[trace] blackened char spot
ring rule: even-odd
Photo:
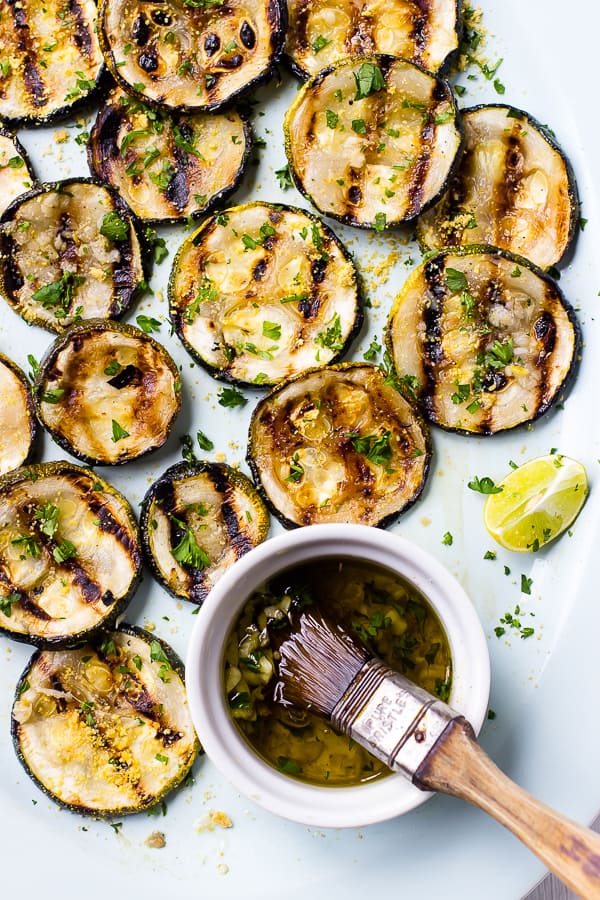
[[[10,235],[3,234],[5,249],[3,264],[4,272],[3,271],[5,288],[6,292],[11,298],[16,299],[19,290],[23,287],[24,279],[17,263],[17,250],[16,243]]]
[[[141,370],[135,366],[130,364],[125,367],[113,377],[109,379],[107,383],[114,388],[119,390],[132,385],[136,386],[140,384],[142,376]]]
[[[238,53],[230,57],[225,57],[221,59],[218,63],[219,67],[229,70],[237,69],[242,65],[243,61],[243,56]]]
[[[135,711],[151,720],[158,721],[158,708],[156,703],[147,689],[132,673],[130,677],[134,683],[124,694],[125,699]]]
[[[298,311],[304,318],[306,320],[316,319],[321,308],[321,298],[318,292],[312,292],[310,296],[299,301],[298,306]]]
[[[240,529],[240,525],[238,517],[232,506],[228,501],[223,501],[221,508],[221,512],[232,547],[238,560],[243,555],[251,550],[253,545],[247,534]]]
[[[52,617],[32,600],[32,598],[25,593],[21,592],[19,602],[22,609],[37,619],[43,621],[49,621]]]
[[[150,73],[155,71],[158,67],[158,56],[155,50],[152,51],[140,53],[138,57],[138,64],[145,72]]]
[[[101,602],[107,607],[113,604],[115,599],[112,591],[108,590],[102,595]]]
[[[157,9],[152,12],[152,18],[155,23],[160,26],[169,26],[172,22],[172,18],[169,13],[163,10]]]
[[[73,34],[73,38],[74,42],[82,54],[87,57],[91,57],[93,45],[89,25],[83,10],[78,0],[71,0],[69,7],[70,12],[75,22],[75,30]]]
[[[311,265],[311,273],[313,280],[316,284],[320,284],[324,281],[327,265],[327,259],[320,258],[313,261]]]
[[[244,46],[248,49],[253,49],[256,43],[256,36],[254,31],[247,21],[243,21],[240,31],[240,38]]]
[[[266,272],[267,266],[267,259],[263,258],[257,262],[253,270],[253,278],[256,282],[262,280]]]
[[[486,372],[482,385],[484,391],[490,393],[502,390],[507,385],[507,379],[503,372],[490,370]]]
[[[415,63],[421,61],[423,52],[426,48],[428,39],[427,18],[425,15],[419,15],[415,17],[411,34],[416,52],[414,59]]]
[[[67,560],[64,564],[73,570],[73,582],[78,585],[81,591],[84,601],[88,603],[93,603],[100,599],[101,593],[99,585],[90,578],[82,567],[75,560]]]
[[[348,192],[348,198],[352,204],[356,205],[361,202],[362,198],[362,191],[360,187],[356,185],[352,185]]]
[[[167,515],[171,513],[175,507],[175,495],[173,483],[170,480],[166,479],[156,484],[153,494],[156,505]]]
[[[449,95],[447,87],[443,81],[436,81],[435,85],[432,92],[432,98],[436,101],[441,102],[449,99]]]
[[[48,102],[45,93],[45,87],[38,68],[35,50],[32,46],[30,27],[27,20],[28,10],[24,4],[17,4],[14,0],[9,3],[14,19],[15,28],[17,35],[17,47],[23,59],[23,67],[24,83],[32,102],[35,107],[42,107]]]
[[[431,162],[431,157],[435,134],[435,127],[430,120],[422,127],[421,138],[421,146],[419,155],[413,168],[411,180],[408,191],[409,203],[409,208],[412,215],[417,214],[423,205],[423,196],[424,188]]]
[[[119,159],[121,155],[117,140],[122,119],[118,111],[111,107],[105,107],[105,112],[100,114],[99,120],[100,124],[97,151],[94,155],[95,157],[95,163],[98,167],[101,174],[107,181],[111,171],[110,160]]]
[[[211,56],[219,50],[221,42],[217,34],[210,32],[205,36],[204,45],[204,49],[207,55],[207,56]]]
[[[164,192],[166,199],[171,203],[179,210],[185,209],[189,199],[189,186],[186,174],[183,168],[178,168],[171,177]],[[182,165],[187,166],[187,159]]]
[[[133,25],[132,32],[132,37],[138,46],[144,46],[148,41],[150,34],[149,26],[144,15],[141,12],[137,17]],[[142,68],[146,68],[143,65]]]
[[[175,731],[168,727],[162,727],[157,730],[155,737],[156,739],[161,741],[164,747],[170,746],[178,741],[183,737],[182,733]]]
[[[139,561],[139,553],[137,549],[137,545],[132,541],[131,537],[126,529],[116,521],[109,509],[102,501],[101,496],[92,495],[86,498],[90,511],[95,514],[99,522],[99,527],[101,531],[112,534],[132,557],[136,565]]]
[[[554,349],[556,340],[556,324],[553,318],[549,312],[544,311],[535,322],[533,328],[533,332],[536,340],[542,345],[538,357],[538,363],[552,353]]]

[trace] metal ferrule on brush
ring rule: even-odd
[[[391,769],[402,773],[411,779],[448,726],[458,715],[440,700],[432,699],[431,695],[389,668],[376,658],[366,662],[353,679],[331,713],[331,721],[336,728],[354,738]]]

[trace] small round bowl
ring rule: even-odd
[[[421,791],[401,775],[392,775],[371,783],[349,787],[331,787],[306,784],[275,770],[258,756],[241,735],[230,716],[223,684],[223,657],[225,643],[240,610],[253,591],[276,574],[297,565],[325,557],[353,558],[378,564],[402,575],[424,594],[442,622],[449,640],[453,664],[450,705],[468,719],[477,733],[481,727],[489,703],[490,667],[487,643],[479,619],[463,589],[451,574],[428,553],[396,534],[361,525],[334,524],[310,526],[275,537],[244,555],[214,586],[200,610],[189,643],[186,665],[186,684],[192,717],[200,740],[208,756],[227,779],[243,794],[271,812],[300,823],[320,827],[356,827],[382,821],[412,810],[432,795]]]

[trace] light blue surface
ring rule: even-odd
[[[600,805],[597,649],[600,621],[598,548],[600,505],[597,488],[600,452],[598,401],[600,362],[598,323],[600,280],[597,193],[597,111],[591,97],[596,61],[588,3],[576,0],[567,6],[558,0],[499,0],[484,5],[490,60],[505,57],[498,73],[507,90],[500,98],[482,78],[469,84],[465,105],[498,100],[520,106],[553,128],[576,168],[587,225],[572,260],[563,269],[562,288],[579,311],[586,339],[581,371],[563,411],[550,414],[527,430],[482,441],[434,432],[435,462],[425,497],[397,524],[396,530],[430,550],[454,572],[472,598],[488,634],[492,659],[492,706],[498,717],[485,728],[481,743],[508,774],[546,802],[583,822],[591,820]],[[9,712],[14,685],[31,652],[28,648],[0,638],[0,801],[3,814],[3,894],[45,891],[68,900],[99,900],[114,891],[120,896],[263,900],[266,895],[282,893],[291,900],[339,895],[352,900],[368,896],[424,896],[454,900],[517,900],[542,873],[542,866],[508,834],[481,813],[449,798],[436,798],[404,818],[361,830],[323,832],[278,820],[236,795],[207,759],[198,763],[196,783],[169,801],[167,817],[132,816],[115,835],[108,824],[87,821],[61,811],[36,790],[15,759],[9,739]],[[496,562],[483,561],[485,550],[494,548],[481,523],[482,498],[465,488],[474,474],[501,478],[508,470],[508,459],[521,462],[553,447],[586,463],[592,487],[590,499],[569,536],[534,557],[500,551]],[[165,321],[158,337],[182,365],[184,411],[166,447],[147,461],[102,473],[137,505],[151,481],[179,457],[179,435],[202,427],[231,462],[243,462],[250,409],[225,411],[216,404],[216,384],[189,361],[166,323],[166,299],[158,294],[127,316],[150,312]],[[280,192],[272,173],[285,163],[280,127],[281,114],[296,88],[286,73],[283,86],[260,92],[270,102],[255,124],[268,143],[257,170],[250,167],[248,185],[235,196],[236,203],[252,197],[307,205],[294,191]],[[177,603],[146,577],[126,618],[155,627],[183,655],[192,621],[190,606]],[[59,127],[21,135],[43,180],[86,173],[84,152],[71,141],[56,145],[51,136]],[[25,324],[4,305],[0,306],[0,348],[27,369],[26,353],[42,354],[51,336]],[[368,290],[378,278],[370,266],[397,246],[393,237],[375,237],[333,225],[361,261]],[[387,282],[372,292],[378,305],[368,311],[371,333],[380,335],[390,301],[411,265],[403,263],[415,247],[399,247],[400,257]],[[520,602],[535,625],[535,637],[497,640],[492,629],[502,614]],[[155,288],[164,287],[174,252],[183,238],[182,229],[165,230],[172,253],[152,281]],[[206,828],[210,810],[224,810],[233,821],[233,829]],[[148,850],[143,840],[156,829],[164,831],[167,843],[163,850]],[[519,596],[520,573],[533,578],[531,597]],[[46,437],[44,459],[62,458],[64,454]],[[353,355],[360,360],[372,336],[364,333]],[[455,536],[452,548],[440,544],[446,530]]]

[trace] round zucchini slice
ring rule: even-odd
[[[251,419],[247,462],[271,509],[287,528],[330,522],[341,522],[385,526],[411,505],[421,494],[429,468],[430,448],[428,427],[406,399],[375,365],[350,363],[307,372],[278,386],[258,404]]]
[[[298,189],[323,213],[351,225],[374,228],[378,231],[414,219],[441,195],[458,161],[461,139],[458,115],[451,89],[446,82],[408,61],[390,56],[379,55],[345,61],[323,71],[309,80],[300,90],[288,110],[284,121],[285,145],[291,173]]]
[[[170,282],[170,313],[176,332],[191,355],[221,379],[256,385],[271,384],[319,364],[326,365],[343,354],[362,324],[357,273],[350,256],[333,232],[318,218],[293,207],[256,202],[226,210],[208,219],[182,246],[176,258]]]
[[[115,79],[129,92],[157,103],[173,108],[214,110],[269,76],[283,49],[286,14],[280,0],[259,0],[251,4],[243,0],[154,0],[103,0],[100,13],[100,39],[106,62]]]
[[[520,254],[542,268],[550,268],[562,258],[574,236],[579,218],[579,205],[575,178],[570,164],[548,130],[525,112],[509,106],[489,105],[461,111],[465,137],[464,153],[447,191],[438,204],[420,218],[417,227],[419,241],[425,250],[486,243]]]
[[[200,749],[187,704],[182,663],[169,646],[145,630],[122,624],[117,630],[101,634],[85,645],[69,650],[45,650],[35,653],[19,681],[12,711],[11,727],[14,745],[19,760],[38,787],[54,801],[76,813],[98,817],[120,816],[145,810],[162,800],[185,779]]]
[[[88,143],[88,161],[93,174],[116,188],[139,218],[152,222],[175,222],[184,217],[201,215],[231,194],[239,184],[249,158],[252,141],[250,125],[235,111],[217,114],[197,113],[183,114],[150,107],[139,100],[116,88],[99,112]]]
[[[140,329],[121,323],[95,319],[73,326],[53,343],[41,363],[33,388],[34,401],[40,421],[58,444],[78,458],[93,465],[113,465],[125,463],[161,447],[168,437],[181,406],[181,384],[178,368],[164,347]]]
[[[144,547],[153,572],[164,587],[174,596],[201,603],[215,583],[236,560],[266,539],[269,528],[268,513],[254,486],[246,476],[224,464],[203,462],[189,463],[184,462],[171,467],[154,483],[147,493],[142,506],[141,528]]]
[[[24,372],[11,360],[0,352],[0,476],[28,462],[32,452],[37,429],[37,422],[29,384]]]
[[[396,55],[420,64],[432,72],[439,70],[450,55],[458,49],[459,3],[455,0],[375,0],[319,0],[308,3],[304,0],[288,0],[289,25],[285,49],[294,70],[299,76],[305,78],[343,59],[377,53]]]
[[[491,434],[529,422],[543,414],[558,397],[575,367],[580,345],[580,331],[575,315],[554,280],[525,259],[492,247],[446,249],[428,260],[412,272],[392,306],[386,340],[398,377],[411,388],[427,419],[447,429],[466,433]]]
[[[15,198],[31,188],[36,180],[26,152],[20,143],[12,133],[0,127],[0,215]]]
[[[43,647],[75,645],[102,627],[110,627],[125,608],[139,582],[141,571],[141,552],[137,524],[127,500],[110,485],[93,472],[67,462],[52,462],[18,469],[0,480],[0,631],[15,639]]]
[[[95,317],[119,317],[127,310],[145,273],[136,222],[132,213],[113,188],[89,179],[73,179],[43,185],[18,197],[0,217],[0,282],[4,296],[17,313],[26,321],[59,333],[74,322]]]
[[[69,3],[59,0],[21,0],[17,3],[6,1],[2,6],[0,21],[0,44],[3,62],[0,72],[0,116],[6,121],[19,125],[44,124],[57,117],[69,114],[88,100],[97,87],[103,68],[103,61],[97,37],[97,8],[94,0],[79,0]]]

